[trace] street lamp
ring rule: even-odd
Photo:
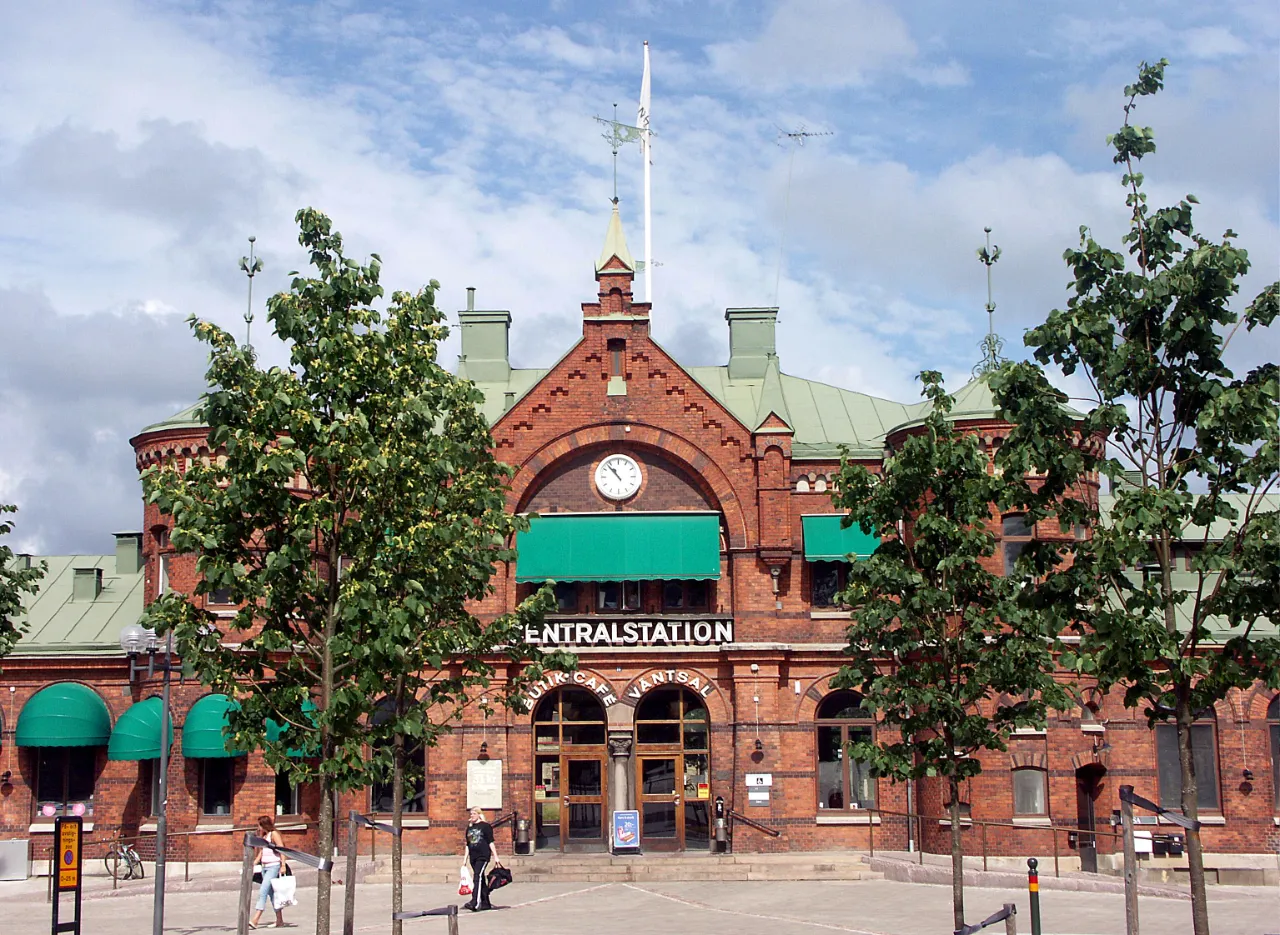
[[[163,672],[163,681],[157,790],[159,801],[156,829],[156,851],[154,877],[153,935],[163,935],[164,921],[164,899],[167,841],[167,804],[170,715],[170,685],[172,668],[173,636],[169,630],[160,666]],[[154,675],[159,644],[156,632],[135,623],[122,628],[119,641],[122,649],[128,656],[130,683],[144,669],[148,676]],[[137,658],[144,651],[148,657],[145,667],[138,663]]]

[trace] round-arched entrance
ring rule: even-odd
[[[650,850],[710,849],[710,727],[707,707],[702,697],[687,688],[672,686],[651,689],[638,703],[635,710],[636,806],[640,812],[641,847]]]
[[[538,850],[597,851],[606,849],[607,789],[606,711],[595,693],[582,688],[564,687],[548,692],[534,710],[534,790],[536,846]]]

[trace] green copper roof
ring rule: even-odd
[[[152,697],[133,705],[121,715],[111,733],[108,749],[108,760],[135,760],[158,759],[160,755],[160,729],[163,716],[162,698]],[[168,725],[168,744],[172,748],[174,737],[172,715]]]
[[[32,563],[47,562],[48,568],[36,594],[25,597],[23,617],[28,628],[13,650],[14,656],[59,654],[124,654],[119,645],[119,633],[125,625],[137,622],[143,611],[143,574],[141,570],[122,574],[117,572],[117,555],[33,556]],[[77,599],[74,594],[76,569],[96,568],[102,571],[102,589],[92,600]]]
[[[161,421],[147,426],[140,431],[139,435],[154,432],[177,429],[201,428],[205,423],[197,417],[198,410],[204,405],[204,398],[169,417]]]
[[[30,698],[23,707],[17,722],[15,740],[16,746],[45,747],[74,747],[107,745],[111,734],[110,715],[105,703],[97,693],[83,684],[72,682],[61,682],[46,687]]]

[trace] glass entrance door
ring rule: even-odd
[[[567,778],[562,787],[562,798],[560,838],[563,850],[597,850],[605,845],[604,812],[605,797],[604,758],[597,756],[562,756],[562,774]]]
[[[681,806],[684,786],[676,780],[683,774],[682,755],[665,756],[640,756],[637,765],[637,784],[641,824],[641,848],[658,851],[684,849],[684,812]]]

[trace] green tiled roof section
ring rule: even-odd
[[[847,561],[850,555],[860,558],[869,557],[879,545],[879,538],[872,534],[864,533],[858,523],[843,528],[844,514],[802,515],[802,523],[804,538],[804,552],[806,561]]]
[[[107,745],[111,732],[110,714],[103,699],[93,690],[82,684],[74,682],[61,682],[49,686],[39,691],[27,701],[18,717],[15,734],[15,745],[22,747],[74,747]]]
[[[1280,494],[1267,494],[1259,498],[1260,502],[1254,506],[1255,512],[1274,512],[1280,510]],[[1235,521],[1218,519],[1210,526],[1208,540],[1213,541],[1220,540],[1232,527]],[[1103,494],[1098,498],[1102,522],[1107,523],[1116,498],[1113,494]],[[1183,532],[1181,539],[1192,543],[1205,541],[1205,528],[1201,526],[1188,526]],[[1243,516],[1249,501],[1249,496],[1245,494],[1226,494],[1225,498],[1233,503],[1239,516]]]
[[[684,514],[598,513],[532,517],[529,531],[517,534],[517,582],[564,581],[592,581],[718,579],[720,572],[720,531],[718,515],[693,513]]]
[[[160,697],[152,697],[133,705],[121,715],[111,733],[108,749],[108,760],[137,760],[158,759],[160,755],[160,729],[163,716],[163,705]],[[174,737],[173,722],[170,716],[168,728],[168,743],[172,748]]]
[[[183,727],[182,753],[185,758],[227,758],[242,755],[242,752],[229,749],[230,738],[227,733],[228,721],[228,712],[235,703],[223,694],[210,694],[201,698],[189,709]]]
[[[204,426],[204,422],[197,417],[197,412],[204,404],[204,400],[202,399],[166,419],[143,428],[139,434],[143,434],[172,429],[200,428]]]
[[[29,628],[13,649],[13,655],[108,653],[123,655],[118,642],[120,631],[127,624],[136,623],[143,612],[143,572],[121,575],[116,573],[116,555],[33,556],[32,563],[47,562],[48,569],[35,596],[26,596],[24,617]],[[73,595],[75,568],[101,568],[103,573],[101,593],[94,600],[74,600]]]

